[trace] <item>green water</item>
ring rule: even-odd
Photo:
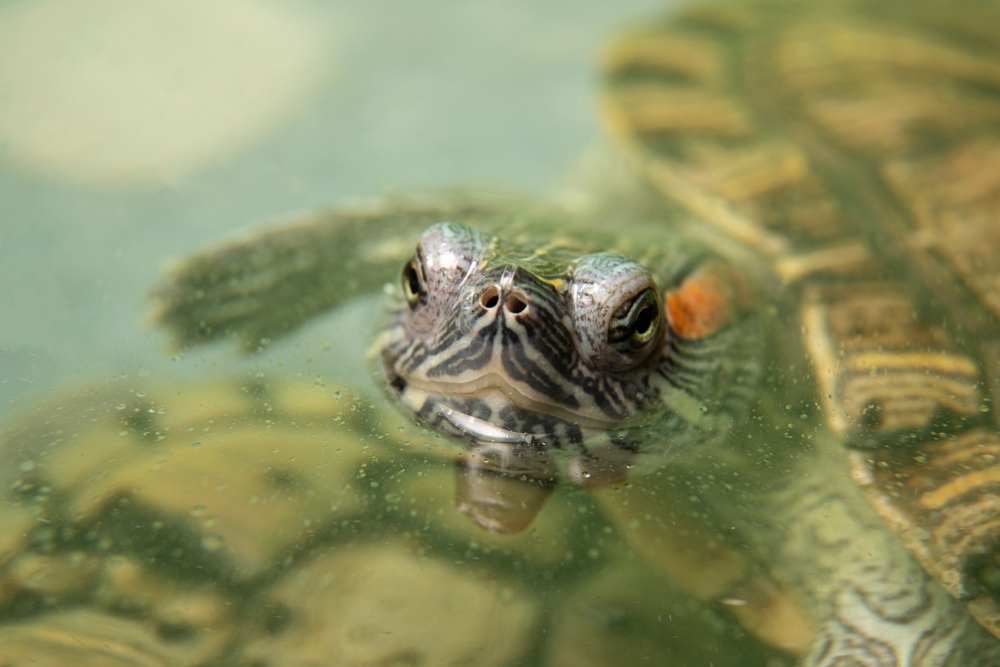
[[[750,638],[718,604],[699,603],[666,580],[643,540],[674,514],[661,512],[655,502],[632,519],[609,516],[587,492],[563,486],[550,498],[530,528],[514,537],[487,534],[454,511],[455,469],[449,444],[408,422],[365,389],[339,381],[279,373],[170,386],[126,377],[48,399],[39,405],[45,419],[18,419],[4,441],[6,461],[0,480],[10,491],[0,514],[4,583],[0,598],[0,655],[12,662],[75,652],[79,638],[165,657],[172,664],[329,665],[791,665],[790,660]]]
[[[592,108],[593,62],[601,40],[620,26],[662,9],[661,2],[422,2],[170,3],[138,8],[123,2],[66,3],[29,0],[0,8],[0,410],[7,431],[1,479],[13,498],[0,513],[0,654],[12,664],[46,658],[54,664],[136,664],[140,656],[166,664],[549,665],[782,665],[790,661],[750,639],[719,605],[704,605],[684,595],[621,539],[622,530],[583,491],[561,488],[527,534],[510,538],[486,535],[453,511],[454,466],[438,440],[412,429],[372,389],[362,362],[379,300],[354,303],[251,359],[219,347],[173,355],[163,335],[144,328],[146,295],[166,262],[249,225],[387,191],[451,184],[495,185],[535,193],[546,193],[598,133]]]

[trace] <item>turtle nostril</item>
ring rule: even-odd
[[[499,303],[499,289],[493,285],[484,290],[480,297],[479,302],[482,307],[488,309],[494,308]]]
[[[526,302],[516,295],[510,295],[506,301],[506,309],[513,314],[518,314],[524,311],[527,307]]]

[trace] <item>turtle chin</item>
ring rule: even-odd
[[[589,488],[608,485],[624,480],[631,465],[631,452],[608,443],[584,447],[583,443],[604,433],[608,427],[594,424],[584,425],[571,417],[532,410],[519,405],[501,388],[494,387],[468,394],[449,394],[439,390],[427,391],[390,376],[390,386],[404,406],[434,428],[469,443],[456,459],[455,508],[484,530],[499,534],[515,534],[528,527],[556,487],[560,476],[566,477],[578,485]]]
[[[472,392],[450,391],[446,388],[423,389],[415,384],[390,383],[401,403],[418,417],[440,431],[475,445],[492,446],[522,447],[544,451],[571,449],[607,429],[601,425],[588,424],[586,418],[545,406],[532,405],[525,407],[512,395],[516,392],[508,387],[480,387]]]
[[[412,404],[404,403],[420,417],[439,430],[470,443],[456,458],[455,508],[480,527],[494,534],[516,534],[528,527],[558,484],[559,468],[552,454],[559,444],[568,441],[567,431],[572,431],[576,440],[579,429],[548,415],[531,415],[513,405],[498,392],[486,392],[474,397],[425,395]],[[499,414],[505,415],[501,426],[488,418]],[[532,431],[524,429],[530,422]],[[414,399],[412,391],[407,398]]]

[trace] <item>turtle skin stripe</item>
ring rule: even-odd
[[[857,589],[843,592],[836,601],[837,609],[832,617],[821,629],[810,655],[804,660],[807,667],[890,667],[918,665],[944,665],[950,656],[958,649],[970,621],[947,624],[942,622],[932,601],[933,596],[947,596],[928,583],[924,590],[924,596],[907,614],[897,618],[887,618],[865,600],[864,595]]]

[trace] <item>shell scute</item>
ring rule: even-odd
[[[744,73],[737,64],[743,61],[767,71],[772,64],[755,62],[758,56],[746,53],[748,37],[725,31],[708,31],[688,28],[701,42],[713,44],[711,52],[724,54],[725,73],[706,79],[650,74],[638,58],[617,57],[606,62],[602,110],[608,132],[638,151],[638,159],[654,187],[723,232],[770,256],[813,250],[820,244],[853,239],[860,234],[855,223],[846,215],[813,164],[806,147],[747,98]],[[624,36],[622,44],[649,42],[645,32],[638,31],[635,36]],[[767,12],[757,11],[756,23],[768,23]],[[661,101],[644,105],[638,104],[637,98]],[[614,52],[627,51],[625,47],[617,47]]]
[[[979,416],[982,399],[978,366],[950,343],[943,331],[920,321],[917,308],[907,288],[887,283],[870,283],[858,285],[817,286],[809,289],[801,309],[805,340],[814,365],[829,425],[837,435],[857,445],[870,446],[889,438],[895,439],[931,429],[943,419],[962,420]]]
[[[887,162],[882,171],[883,177],[911,212],[916,224],[913,243],[939,254],[961,279],[995,315],[1000,316],[1000,225],[996,224],[1000,216],[1000,138],[988,136],[964,142],[933,154]]]

